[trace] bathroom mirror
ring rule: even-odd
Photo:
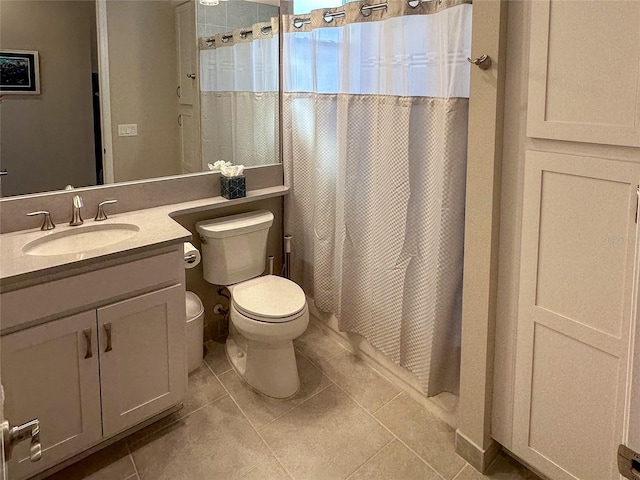
[[[220,160],[253,166],[279,162],[278,87],[278,0],[222,0],[216,5],[203,5],[197,0],[0,0],[0,65],[2,76],[0,87],[0,169],[8,173],[0,177],[0,196],[4,197],[62,189],[68,184],[78,187],[206,171],[207,164]],[[38,75],[40,93],[12,92],[10,82],[29,81],[27,73]],[[40,65],[8,58],[9,52],[37,52]],[[247,85],[249,66],[263,74]],[[228,68],[229,51],[239,65]],[[250,42],[257,25],[260,42]],[[218,36],[220,48],[210,42]]]

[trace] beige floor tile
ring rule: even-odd
[[[484,476],[468,464],[456,479],[457,480],[540,480],[538,477],[516,461],[504,454],[500,454],[492,464]]]
[[[189,375],[188,380],[186,396],[183,409],[179,412],[180,416],[184,416],[203,406],[213,402],[226,394],[225,390],[220,382],[207,366],[203,365]]]
[[[311,480],[316,479],[337,480],[346,478],[392,439],[391,435],[345,394],[336,387],[331,385],[278,419],[262,428],[260,432],[280,461],[294,478],[300,480]]]
[[[205,343],[206,353],[204,360],[215,374],[220,375],[232,369],[227,359],[225,349],[225,344],[223,339],[216,339]]]
[[[301,384],[300,390],[295,397],[285,400],[280,400],[267,397],[256,392],[249,386],[232,370],[218,377],[253,425],[258,428],[287,412],[321,390],[327,387],[331,382],[321,371],[302,355],[296,354]]]
[[[129,445],[141,480],[169,480],[231,479],[239,477],[256,465],[268,460],[270,454],[268,449],[230,398],[226,396],[182,419],[166,428]]]
[[[143,438],[152,434],[176,422],[200,408],[217,400],[227,394],[224,388],[220,382],[207,366],[203,364],[200,368],[190,374],[188,378],[187,390],[185,398],[183,402],[183,408],[170,415],[165,417],[130,435],[126,440],[130,443],[138,442]]]
[[[294,341],[294,345],[307,357],[317,364],[345,351],[345,349],[335,340],[325,333],[319,328],[311,323],[302,336]]]
[[[47,478],[49,480],[124,480],[136,473],[135,468],[127,447],[126,442],[122,441],[107,447]]]
[[[240,480],[289,480],[289,476],[275,458],[272,456],[269,460],[259,465],[243,476],[242,476]]]
[[[399,438],[416,452],[447,480],[452,479],[461,469],[465,464],[464,460],[455,453],[454,444],[454,430],[444,422],[436,417],[404,393],[375,413],[376,417]]]
[[[398,394],[400,390],[371,368],[365,362],[348,351],[345,351],[325,361],[320,363],[321,370],[335,383],[343,389],[358,403],[370,412],[374,412]]]
[[[354,474],[348,480],[441,480],[440,476],[398,440],[394,440],[377,454]]]

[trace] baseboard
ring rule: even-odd
[[[338,320],[334,315],[321,312],[316,308],[312,298],[307,297],[310,314],[310,321],[366,363],[393,384],[405,392],[413,399],[422,405],[428,410],[453,428],[457,428],[457,413],[458,397],[449,393],[445,393],[432,397],[428,397],[422,392],[420,382],[416,376],[406,369],[398,365],[370,344],[363,336],[353,333],[343,332],[338,329]]]
[[[484,474],[501,450],[501,445],[491,438],[489,446],[485,449],[481,448],[458,430],[456,430],[455,437],[455,447],[456,453],[466,460],[473,467],[480,472]]]

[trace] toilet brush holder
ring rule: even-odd
[[[221,174],[220,179],[220,185],[221,195],[228,200],[246,197],[246,185],[245,176],[227,177]]]

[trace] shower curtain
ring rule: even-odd
[[[205,171],[208,164],[220,160],[251,166],[279,163],[279,79],[278,69],[279,61],[278,18],[274,18],[269,22],[264,22],[230,32],[200,39],[202,161]]]
[[[462,0],[407,1],[391,0],[378,9],[359,1],[336,8],[315,10],[308,14],[283,17],[283,152],[286,184],[291,188],[285,204],[285,228],[293,237],[293,278],[301,284],[320,310],[336,314],[340,330],[361,334],[392,360],[416,374],[429,397],[445,391],[458,393],[459,376],[467,128],[471,32],[471,4]]]

